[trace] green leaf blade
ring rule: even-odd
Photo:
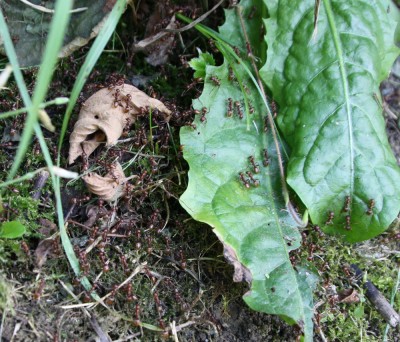
[[[291,323],[295,322],[304,327],[308,338],[312,338],[312,322],[310,318],[309,307],[304,307],[304,302],[312,301],[311,291],[302,291],[297,274],[289,259],[289,252],[299,247],[301,238],[295,222],[285,209],[280,182],[275,150],[272,136],[264,133],[263,127],[265,118],[262,101],[247,78],[249,91],[247,95],[249,103],[255,108],[255,113],[250,115],[248,126],[246,116],[241,121],[236,113],[231,117],[227,117],[227,107],[229,99],[240,101],[245,113],[243,95],[237,85],[229,80],[228,64],[218,67],[208,66],[204,90],[200,98],[193,102],[193,107],[200,111],[207,107],[206,122],[201,122],[199,114],[195,121],[196,129],[186,127],[181,130],[181,143],[184,147],[184,158],[189,162],[189,186],[180,199],[180,203],[195,219],[209,224],[214,228],[214,232],[224,245],[226,259],[233,264],[235,269],[234,280],[251,282],[251,288],[244,298],[247,304],[254,310],[281,316]],[[239,173],[251,171],[254,178],[260,181],[260,187],[251,186],[248,190],[240,179]],[[263,149],[269,150],[270,166],[263,166]],[[249,161],[252,155],[260,168],[260,173],[255,173]],[[217,77],[220,82],[219,87],[209,81],[211,76]],[[246,79],[246,74],[241,68],[237,77]],[[303,296],[310,296],[306,301]]]
[[[400,208],[400,173],[387,140],[384,121],[381,114],[381,108],[376,98],[379,93],[379,84],[387,75],[398,52],[393,43],[395,26],[386,12],[388,1],[378,2],[359,1],[354,3],[323,0],[319,12],[316,33],[314,29],[314,1],[302,1],[296,6],[291,6],[287,0],[267,2],[271,18],[265,22],[267,26],[268,60],[262,71],[262,77],[271,89],[281,109],[278,118],[278,123],[293,151],[288,166],[288,183],[298,194],[309,210],[313,222],[323,226],[326,232],[344,235],[345,239],[352,242],[368,239],[384,231],[397,215]],[[349,211],[344,210],[347,196],[350,196]],[[330,210],[335,214],[331,225],[329,221]],[[374,204],[371,211],[371,200]]]

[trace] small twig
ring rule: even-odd
[[[393,305],[395,298],[396,295],[399,288],[400,282],[400,266],[398,269],[397,280],[394,286],[393,286],[390,303]],[[388,323],[385,328],[384,334],[383,337],[383,342],[387,342],[387,337],[390,326]]]
[[[175,342],[179,342],[179,341],[176,328],[176,322],[174,321],[173,320],[171,324],[170,322],[170,325],[171,333],[173,337]]]
[[[55,11],[56,10],[46,8],[46,7],[38,5],[33,4],[27,0],[19,0],[23,3],[39,11],[46,13],[54,13]],[[76,13],[85,11],[89,8],[87,7],[81,7],[83,8],[79,8],[71,10],[70,13]]]
[[[100,342],[112,342],[111,338],[103,331],[97,320],[93,314],[91,314],[90,321],[91,324],[93,328],[98,336],[100,340]],[[85,310],[87,309],[82,309]]]
[[[321,340],[324,342],[328,342],[328,341],[325,336],[322,330],[318,324],[315,318],[313,318],[314,325],[316,328],[317,332],[320,336]]]
[[[193,21],[189,24],[179,29],[167,29],[167,28],[162,31],[166,32],[170,32],[175,33],[186,31],[192,28],[196,25],[198,24],[206,18],[222,4],[225,0],[221,0],[220,2],[215,5],[212,9],[205,13],[195,20]]]
[[[180,325],[176,326],[175,325],[175,330],[178,332],[184,328],[185,328],[194,324],[196,324],[196,322],[194,321],[188,321]]]
[[[115,340],[112,342],[121,342],[132,341],[138,337],[142,335],[142,334],[143,333],[139,332],[134,334],[126,336],[125,337],[121,339]]]
[[[386,299],[380,292],[371,282],[367,280],[363,285],[366,290],[366,296],[375,307],[380,314],[381,314],[388,324],[389,324],[393,327],[395,327],[399,324],[400,320],[400,316],[394,309]],[[363,283],[363,273],[357,265],[353,264],[352,263],[351,267],[355,273],[358,283],[361,284]]]

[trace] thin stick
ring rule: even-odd
[[[23,3],[39,11],[46,13],[55,13],[55,10],[46,8],[46,7],[38,5],[33,4],[27,0],[19,0]],[[70,13],[76,13],[85,11],[89,8],[87,7],[81,7],[83,8],[79,8],[71,10]]]
[[[369,281],[363,282],[363,278],[364,274],[357,265],[353,264],[352,263],[351,267],[355,273],[358,283],[363,285],[366,290],[366,296],[374,306],[376,309],[383,317],[390,326],[395,327],[400,323],[400,317],[398,313],[394,309],[391,305],[376,287]]]
[[[219,7],[225,0],[221,0],[210,10],[202,15],[198,18],[189,24],[179,29],[166,29],[162,30],[165,32],[169,32],[176,33],[186,31],[192,28],[196,25],[203,21],[203,20]]]

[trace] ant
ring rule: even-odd
[[[246,42],[247,55],[248,57],[252,57],[252,53],[250,43],[248,42]]]
[[[334,212],[333,211],[329,211],[328,214],[328,218],[326,222],[325,223],[326,225],[330,225],[333,224],[334,214]]]
[[[249,171],[246,172],[246,173],[249,177],[252,182],[253,182],[254,186],[258,187],[260,184],[259,180],[254,178],[251,172]]]
[[[263,165],[266,167],[270,166],[269,165],[269,158],[267,149],[264,149],[263,152],[264,157],[263,161]]]
[[[235,75],[233,71],[232,67],[229,67],[228,81],[229,80],[231,82],[235,81],[236,79]]]
[[[268,130],[268,119],[267,115],[264,119],[264,132],[267,132]]]
[[[235,101],[234,104],[236,108],[239,118],[239,119],[243,119],[243,113],[241,109],[241,106],[239,101]]]
[[[240,179],[244,184],[247,189],[251,188],[250,187],[250,185],[248,181],[245,177],[244,173],[242,172],[240,172],[239,175]]]
[[[192,83],[191,83],[187,86],[185,90],[181,95],[184,95],[185,94],[190,90],[200,83],[204,82],[202,78],[195,78]]]
[[[185,126],[188,126],[194,129],[195,131],[197,128],[197,126],[193,123],[189,123]]]
[[[324,235],[324,233],[323,233],[318,225],[316,225],[313,227],[314,231],[318,233],[319,237],[323,237]]]
[[[259,166],[255,161],[254,157],[253,156],[249,156],[249,158],[248,158],[253,167],[255,173],[258,174],[260,171]]]
[[[372,199],[370,199],[368,206],[368,210],[366,212],[367,215],[372,215],[373,213],[373,209],[375,206],[375,201]]]
[[[249,112],[250,114],[254,114],[255,110],[251,103],[249,103]]]
[[[200,120],[203,124],[204,123],[207,121],[206,116],[207,112],[208,114],[208,109],[205,107],[203,107],[201,111],[201,115]]]
[[[277,106],[275,101],[273,99],[271,103],[271,107],[273,114],[273,115],[274,120],[277,116]]]
[[[351,219],[350,215],[347,215],[345,218],[346,222],[345,229],[347,230],[351,230]]]
[[[239,48],[236,46],[234,46],[233,49],[235,53],[237,56],[238,57],[240,58],[241,53]],[[237,60],[237,63],[240,63],[240,60]]]
[[[228,117],[232,117],[233,115],[233,102],[232,98],[228,98],[228,106],[227,115]]]
[[[221,84],[221,82],[219,78],[215,76],[211,76],[210,79],[215,85],[219,87]]]
[[[250,20],[253,19],[257,9],[256,6],[252,6],[252,9],[251,7],[250,11],[248,15],[248,19]]]
[[[120,89],[116,88],[118,89],[115,89],[114,98],[114,105],[115,109],[118,105],[122,106],[122,104],[120,98],[119,99],[120,93]]]
[[[40,301],[39,300],[42,295],[43,291],[45,287],[45,280],[46,279],[42,278],[37,289],[35,291],[33,295],[33,299],[36,301]]]
[[[342,212],[349,212],[350,210],[351,198],[350,196],[346,196],[345,198],[345,202],[344,206],[342,210]]]
[[[219,51],[215,44],[215,41],[213,39],[209,39],[208,42],[211,49],[214,53],[219,53]]]

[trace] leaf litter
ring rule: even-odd
[[[168,122],[171,111],[160,101],[149,96],[132,85],[126,84],[122,84],[111,89],[107,88],[103,88],[91,96],[83,105],[76,123],[70,137],[69,164],[72,164],[80,156],[89,157],[96,148],[102,145],[109,146],[114,145],[121,136],[125,127],[134,123],[139,115],[148,108],[152,111],[157,110],[166,114],[164,119]]]

